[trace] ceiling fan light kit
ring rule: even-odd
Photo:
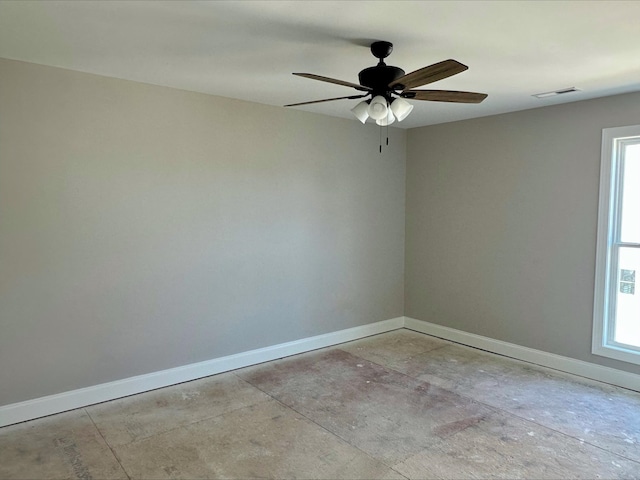
[[[487,94],[471,92],[436,90],[413,90],[414,88],[441,80],[465,71],[468,67],[452,59],[446,60],[414,71],[408,74],[401,68],[386,65],[384,60],[393,50],[393,46],[390,42],[378,41],[371,44],[371,53],[380,60],[377,65],[363,69],[358,75],[359,84],[308,73],[293,73],[298,76],[354,88],[364,94],[303,102],[284,106],[297,106],[344,99],[359,99],[370,95],[371,99],[361,101],[351,110],[358,120],[364,124],[370,116],[379,126],[388,126],[396,120],[403,121],[415,107],[404,99],[461,103],[480,103],[486,98]]]
[[[369,117],[376,120],[376,123],[381,126],[388,126],[396,120],[400,122],[406,118],[411,112],[413,110],[414,106],[402,98],[397,98],[393,99],[390,107],[383,96],[377,98],[383,98],[384,101],[374,102],[374,100],[365,100],[358,103],[351,111],[358,120],[364,124]],[[387,111],[386,117],[377,118],[369,113],[370,104],[374,104],[374,108],[379,108],[376,103],[383,104]]]

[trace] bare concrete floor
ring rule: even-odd
[[[0,429],[0,479],[187,479],[204,478],[411,479],[518,478],[541,479],[640,479],[640,394],[512,360],[404,329],[337,346]]]

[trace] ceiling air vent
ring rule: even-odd
[[[569,87],[567,88],[561,89],[554,91],[542,93],[531,95],[537,98],[542,99],[551,97],[580,91],[581,90],[575,87]]]

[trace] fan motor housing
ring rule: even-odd
[[[359,72],[358,76],[360,85],[368,87],[372,89],[374,94],[383,94],[391,90],[389,86],[393,81],[405,75],[405,71],[398,67],[385,65],[379,65],[367,68]]]

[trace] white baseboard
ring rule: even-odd
[[[8,405],[0,407],[0,427],[95,404],[204,377],[330,346],[402,328],[404,324],[404,316],[388,320],[285,343],[201,362],[79,389]]]
[[[640,375],[570,358],[482,336],[407,317],[404,317],[404,324],[405,328],[480,349],[572,374],[640,392]]]
[[[393,319],[249,351],[170,369],[52,395],[0,407],[0,427],[156,389],[314,350],[398,329],[405,328],[484,350],[568,373],[633,390],[640,391],[640,375],[635,374],[521,346],[407,317],[399,317]]]

